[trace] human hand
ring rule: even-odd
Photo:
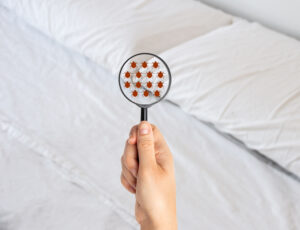
[[[141,227],[142,230],[177,230],[176,209],[176,194],[174,170],[172,155],[160,131],[153,125],[144,121],[133,127],[130,132],[130,136],[125,147],[124,153],[121,159],[122,167],[121,181],[123,185],[129,192],[134,193],[136,198],[135,213],[136,218]]]

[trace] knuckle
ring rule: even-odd
[[[137,127],[137,125],[136,125],[132,127],[130,131],[130,135],[133,135]]]
[[[135,164],[134,160],[130,160],[132,161],[128,161],[127,166],[128,169],[131,170],[136,168],[136,164]]]
[[[141,140],[138,144],[138,147],[145,149],[149,149],[153,147],[153,143],[152,139],[145,139]]]
[[[131,169],[133,166],[134,168],[134,160],[128,156],[126,156],[124,160],[124,166],[125,164],[126,168]]]

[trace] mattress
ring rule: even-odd
[[[134,216],[134,197],[123,189],[119,180],[121,170],[120,159],[130,127],[137,123],[139,118],[139,109],[125,100],[119,90],[117,78],[89,59],[59,44],[27,24],[15,15],[4,8],[0,8],[0,175],[0,229],[138,229]],[[299,182],[266,163],[257,159],[244,148],[224,137],[168,101],[164,101],[149,109],[149,121],[160,128],[166,139],[174,156],[177,187],[177,204],[179,229],[254,229],[297,229],[300,225],[300,187]]]

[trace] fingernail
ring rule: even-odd
[[[139,132],[141,135],[145,135],[149,133],[149,126],[148,125],[144,123],[145,124],[141,124],[139,131]]]

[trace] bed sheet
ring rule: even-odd
[[[130,127],[139,121],[139,109],[122,97],[118,87],[117,76],[113,76],[88,59],[58,44],[26,24],[4,8],[0,8],[0,175],[0,229],[138,229],[134,216],[134,197],[122,188],[119,180],[120,172],[120,159]],[[242,148],[231,142],[169,102],[162,102],[149,109],[149,120],[160,128],[170,146],[174,156],[177,185],[177,201],[179,229],[254,229],[297,229],[300,225],[300,186],[298,182],[259,160]]]

